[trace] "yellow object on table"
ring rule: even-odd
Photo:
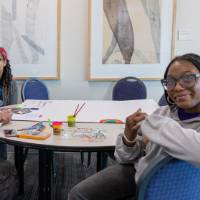
[[[76,120],[76,116],[72,115],[70,115],[67,117],[68,127],[75,127]]]

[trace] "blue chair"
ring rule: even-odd
[[[167,101],[166,100],[165,94],[163,94],[160,99],[158,103],[161,107],[162,106],[168,105]]]
[[[126,77],[121,79],[115,84],[115,85],[113,89],[112,98],[114,100],[120,100],[118,101],[125,100],[144,99],[145,99],[147,95],[147,90],[145,85],[142,80],[139,79],[135,77]]]
[[[33,99],[48,100],[49,98],[49,93],[47,88],[45,84],[40,80],[36,78],[30,78],[23,83],[21,91],[21,95],[22,101],[26,100],[27,99]]]
[[[150,166],[148,168],[138,182],[137,194],[138,200],[200,200],[200,169],[185,161],[179,160],[168,156],[159,160],[158,160]]]

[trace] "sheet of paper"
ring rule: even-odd
[[[85,105],[78,114],[76,118],[76,122],[98,122],[103,119],[117,119],[121,120],[125,122],[126,117],[134,112],[140,107],[145,113],[151,114],[157,107],[158,109],[158,104],[154,100],[150,99],[143,100],[139,100],[119,101],[103,101],[91,100],[87,101],[79,100],[27,100],[20,106],[28,108],[36,107],[40,109],[36,110],[32,110],[32,112],[25,114],[13,114],[12,120],[18,120],[41,121],[48,121],[49,118],[52,121],[66,121],[68,115],[73,115],[76,108],[79,103],[80,107],[85,101]]]

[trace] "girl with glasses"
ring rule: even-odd
[[[169,155],[178,159],[185,160],[198,167],[200,167],[200,86],[200,56],[195,54],[186,54],[174,58],[168,65],[164,74],[164,79],[161,81],[164,89],[168,105],[160,107],[152,114],[148,116],[147,114],[140,109],[138,111],[127,117],[124,133],[120,134],[117,139],[115,152],[115,156],[119,164],[110,167],[94,175],[83,181],[74,187],[69,194],[69,199],[72,200],[84,199],[91,200],[104,200],[125,199],[131,196],[134,200],[138,180],[148,167],[151,162],[155,162],[157,159],[165,157]]]

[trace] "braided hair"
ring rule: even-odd
[[[165,71],[164,75],[164,79],[167,78],[168,72],[170,67],[174,62],[179,61],[187,61],[191,63],[200,71],[200,56],[196,54],[192,53],[187,53],[189,54],[185,54],[181,56],[177,56],[173,59],[172,60],[168,65]],[[168,105],[173,106],[174,104],[173,100],[170,98],[166,90],[164,91],[166,99],[166,100],[168,104]]]
[[[4,105],[8,105],[9,103],[10,92],[11,86],[12,77],[13,77],[11,72],[11,68],[9,60],[7,58],[7,63],[5,67],[4,68],[2,76],[0,82],[2,86],[2,88],[4,92],[3,101],[4,101]]]

